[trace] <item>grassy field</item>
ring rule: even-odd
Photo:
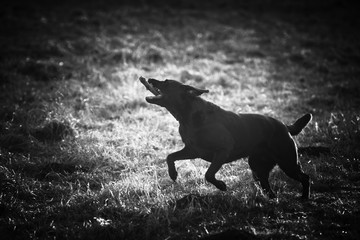
[[[283,5],[279,7],[246,4],[241,8],[210,9],[107,5],[91,3],[74,5],[64,4],[56,6],[4,4],[0,11],[0,78],[1,84],[0,107],[0,235],[3,239],[218,239],[210,234],[225,232],[230,239],[360,239],[360,218],[360,36],[358,32],[359,21],[350,10],[343,5],[320,4],[310,9],[300,5]],[[176,162],[179,175],[176,184],[169,178],[165,161],[166,155],[183,147],[178,131],[178,123],[166,110],[146,103],[144,98],[149,94],[137,79],[141,76],[162,79],[175,79],[187,84],[211,90],[204,98],[234,112],[254,112],[270,115],[290,124],[304,113],[311,112],[314,116],[312,122],[296,139],[301,151],[300,160],[313,181],[312,196],[308,202],[299,200],[300,186],[276,168],[271,174],[270,181],[278,196],[274,201],[267,198],[253,179],[246,159],[225,165],[217,175],[228,184],[228,191],[222,192],[204,180],[204,175],[209,164],[199,159]]]

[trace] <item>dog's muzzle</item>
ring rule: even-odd
[[[147,102],[152,103],[156,103],[156,101],[161,99],[162,98],[162,94],[160,90],[160,89],[155,86],[156,85],[158,81],[154,79],[149,79],[147,82],[145,78],[141,77],[139,78],[141,82],[146,88],[148,90],[153,94],[155,95],[153,96],[149,96],[145,98]]]

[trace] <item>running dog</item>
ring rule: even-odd
[[[200,95],[210,91],[200,89],[172,80],[161,81],[154,79],[147,80],[141,76],[140,80],[155,96],[146,97],[146,102],[166,108],[179,122],[179,132],[185,145],[182,150],[169,154],[166,158],[170,177],[175,182],[177,174],[174,161],[188,159],[201,158],[211,163],[205,175],[205,179],[222,191],[226,191],[226,185],[223,181],[216,179],[215,175],[223,164],[231,162],[241,158],[248,157],[248,162],[255,180],[260,181],[261,186],[270,199],[275,197],[268,180],[270,172],[276,164],[290,177],[302,183],[302,198],[307,200],[310,196],[310,177],[302,171],[301,165],[298,159],[297,148],[292,136],[299,134],[306,125],[311,121],[312,116],[309,112],[290,125],[286,125],[280,121],[270,117],[258,114],[237,114],[223,109],[218,106],[199,97]]]

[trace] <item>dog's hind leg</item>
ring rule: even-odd
[[[288,165],[282,166],[280,163],[279,166],[286,174],[286,175],[295,180],[299,181],[302,185],[302,199],[309,199],[310,195],[310,177],[302,171],[301,166],[299,162],[297,162],[297,164],[293,166],[289,167]]]
[[[249,157],[248,162],[253,174],[255,181],[259,181],[261,186],[265,192],[269,197],[270,198],[275,198],[276,196],[274,192],[272,190],[270,186],[268,178],[269,178],[269,174],[270,172],[276,164],[273,160],[269,154],[263,153],[265,152],[260,149],[256,149],[259,151],[254,151]]]
[[[301,163],[299,162],[298,157],[297,151],[295,143],[292,139],[291,139],[287,141],[283,141],[282,145],[283,147],[283,151],[279,153],[277,162],[280,168],[284,171],[286,175],[295,180],[299,181],[302,185],[303,189],[302,190],[302,198],[307,200],[310,196],[310,177],[302,171]]]
[[[175,181],[176,181],[177,176],[177,172],[175,166],[175,161],[180,160],[190,159],[198,157],[191,149],[185,146],[182,150],[172,153],[168,155],[166,160],[167,162],[169,175],[172,180]]]

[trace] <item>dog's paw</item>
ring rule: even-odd
[[[169,157],[167,160],[168,167],[168,171],[170,178],[174,181],[176,181],[178,173],[177,173],[174,162],[173,161],[169,161]]]
[[[177,178],[178,174],[176,170],[170,170],[169,168],[169,175],[171,179],[175,182]]]
[[[214,184],[219,190],[224,191],[228,190],[227,189],[227,188],[226,184],[222,181],[218,181]]]

